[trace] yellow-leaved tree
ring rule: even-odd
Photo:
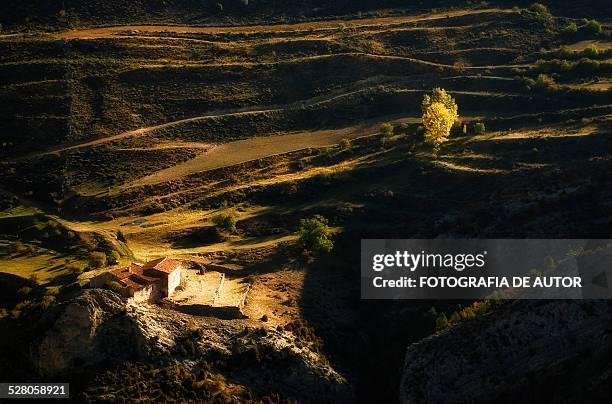
[[[425,142],[432,145],[435,151],[439,150],[440,146],[447,141],[452,127],[458,116],[458,108],[454,98],[447,93],[444,89],[438,88],[434,88],[431,94],[425,94],[423,99],[422,108],[422,118],[425,131]]]

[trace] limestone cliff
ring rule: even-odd
[[[128,304],[112,291],[90,288],[71,300],[60,304],[40,322],[47,324],[31,351],[31,357],[39,374],[45,377],[64,376],[69,378],[81,372],[91,372],[99,374],[101,370],[112,369],[121,364],[139,362],[163,366],[174,363],[190,372],[209,368],[210,363],[222,364],[216,371],[233,380],[260,392],[277,392],[302,402],[310,402],[308,397],[326,395],[337,401],[350,401],[353,393],[345,379],[334,370],[325,357],[313,344],[302,342],[291,332],[274,329],[267,330],[248,320],[226,320],[210,317],[194,316],[156,305],[143,305]],[[107,386],[107,390],[112,391],[113,386]]]
[[[543,402],[580,402],[588,398],[590,402],[598,402],[609,393],[612,367],[612,340],[611,335],[612,303],[599,301],[517,301],[504,307],[498,311],[458,325],[446,331],[411,345],[406,353],[399,398],[401,403],[418,403]],[[537,397],[545,391],[547,397]]]

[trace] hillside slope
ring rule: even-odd
[[[373,12],[392,9],[405,11],[428,10],[449,7],[465,7],[474,3],[466,0],[435,0],[424,2],[409,2],[398,0],[341,0],[337,1],[323,0],[282,1],[270,0],[138,0],[131,1],[119,0],[67,0],[60,2],[49,0],[6,0],[2,5],[3,12],[0,17],[0,23],[8,30],[29,28],[62,29],[78,26],[123,24],[128,23],[172,22],[182,24],[203,24],[237,22],[278,22],[308,18],[327,18],[331,16],[347,15],[359,12]],[[610,11],[606,0],[585,0],[570,2],[542,0],[556,12],[571,16],[609,15]],[[529,5],[531,1],[519,0],[498,0],[488,3],[508,7]]]

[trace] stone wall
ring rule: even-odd
[[[181,282],[181,278],[182,266],[179,266],[175,271],[171,272],[168,276],[168,287],[167,291],[168,293],[167,297],[172,296],[172,295],[177,287],[179,286]]]

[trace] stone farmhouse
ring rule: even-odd
[[[182,262],[167,258],[160,258],[143,264],[133,263],[126,267],[119,268],[103,273],[90,281],[90,286],[96,288],[103,287],[111,281],[117,282],[122,288],[119,293],[124,297],[134,302],[151,302],[172,296],[174,292],[181,282]]]

